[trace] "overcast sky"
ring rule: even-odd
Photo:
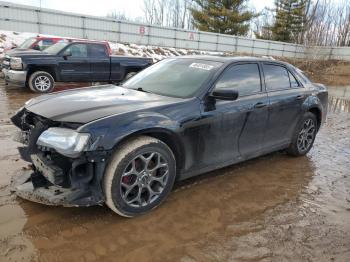
[[[104,16],[109,13],[115,10],[118,13],[124,13],[128,17],[134,18],[143,16],[143,12],[142,10],[143,4],[143,0],[40,0],[4,0],[13,3],[29,5],[40,6],[40,1],[42,8],[47,8],[56,9],[69,12],[80,13],[89,15]],[[249,5],[254,8],[258,11],[262,10],[266,6],[273,6],[274,0],[250,0]]]

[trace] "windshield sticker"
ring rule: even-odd
[[[188,67],[195,68],[206,70],[208,71],[212,69],[214,66],[206,64],[198,63],[193,63]]]

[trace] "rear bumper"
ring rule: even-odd
[[[25,86],[27,75],[27,71],[23,71],[11,70],[3,69],[3,72],[5,77],[5,81],[8,83],[15,84],[13,85]]]

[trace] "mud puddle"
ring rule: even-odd
[[[170,197],[162,206],[149,214],[135,219],[126,219],[114,214],[105,207],[77,208],[49,207],[15,198],[7,189],[11,176],[21,171],[27,164],[18,159],[16,148],[17,144],[11,141],[11,136],[15,128],[10,124],[9,117],[27,100],[36,95],[17,88],[6,88],[0,83],[0,261],[203,261],[350,261],[350,110],[347,99],[330,98],[330,111],[328,120],[319,133],[314,147],[306,157],[293,158],[281,153],[276,153],[207,174],[177,184]]]

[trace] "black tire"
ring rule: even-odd
[[[148,136],[140,136],[120,145],[111,157],[107,166],[104,176],[103,187],[107,206],[119,215],[127,217],[133,217],[146,213],[160,205],[167,197],[171,191],[176,177],[176,161],[172,151],[166,144],[159,140]],[[149,160],[147,163],[141,161],[141,159]],[[154,169],[148,169],[152,163]],[[148,170],[148,175],[144,170]]]
[[[50,73],[43,71],[38,71],[31,74],[28,80],[28,84],[30,89],[34,92],[41,93],[47,93],[51,92],[54,88],[55,87],[55,83],[54,79]]]
[[[310,112],[306,112],[300,120],[297,125],[293,135],[292,137],[292,141],[290,145],[287,150],[287,154],[294,156],[302,156],[308,153],[312,147],[317,133],[318,127],[317,119],[315,115],[314,114]],[[313,126],[308,126],[308,122],[309,123]],[[305,131],[305,130],[310,130],[306,132]]]

